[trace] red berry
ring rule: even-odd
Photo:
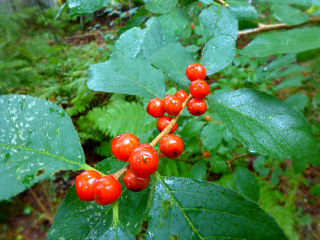
[[[162,117],[164,115],[165,111],[164,107],[163,100],[162,100],[158,98],[154,98],[149,101],[147,108],[147,113],[156,118]]]
[[[122,179],[126,187],[130,190],[136,192],[144,190],[148,185],[150,181],[150,176],[149,176],[145,178],[138,177],[135,172],[131,169],[128,169]]]
[[[197,4],[200,6],[202,6],[202,3]]]
[[[94,200],[93,193],[93,186],[95,181],[101,177],[101,175],[96,171],[92,170],[88,170],[84,172],[83,172],[79,175],[76,177],[76,181],[75,185],[76,189],[76,192],[81,201],[92,201]]]
[[[193,23],[192,25],[191,23],[190,28],[193,29],[194,27]]]
[[[188,102],[187,108],[190,114],[194,115],[195,116],[199,116],[205,113],[207,109],[207,105],[205,101],[203,100],[198,100],[194,98]]]
[[[164,98],[164,106],[165,112],[166,112],[170,115],[176,115],[181,111],[182,107],[182,103],[180,99],[173,95],[169,94]]]
[[[204,158],[205,157],[206,158],[210,158],[210,153],[206,151],[203,153]]]
[[[153,148],[150,144],[144,143],[139,146],[140,147],[147,147],[153,149]]]
[[[191,81],[190,89],[190,93],[191,93],[193,97],[200,100],[204,98],[208,95],[209,95],[209,85],[203,80],[196,80],[192,82]]]
[[[168,116],[164,116],[160,118],[159,118],[157,122],[157,128],[159,132],[162,132],[167,126],[170,122],[171,122],[172,118]],[[175,123],[172,128],[170,132],[168,133],[173,133],[177,128],[177,123]]]
[[[202,79],[202,80],[206,78],[206,71],[205,67],[200,64],[195,63],[191,63],[186,69],[186,75],[189,80],[192,81],[200,79]]]
[[[128,161],[128,159],[132,151],[136,148],[140,146],[139,139],[134,135],[130,133],[126,133],[115,137],[112,141],[112,144],[111,149],[114,156],[119,160],[124,161]]]
[[[94,198],[98,204],[102,205],[106,205],[110,204],[114,202],[119,198],[121,194],[121,190],[122,186],[119,182],[119,181],[115,179],[112,175],[107,175],[95,181],[94,186]]]
[[[157,153],[153,148],[147,147],[139,147],[132,152],[129,158],[129,163],[131,168],[136,174],[139,177],[145,178],[149,176],[156,171],[158,164],[158,157]]]
[[[163,153],[160,153],[159,156],[161,158],[165,157],[164,156]]]
[[[182,89],[181,89],[175,93],[174,96],[175,96],[180,99],[182,103],[187,99],[188,95],[189,94]]]
[[[184,147],[183,144],[183,140],[177,136],[173,134],[167,134],[169,135],[165,135],[160,141],[160,145],[159,146],[160,150],[166,157],[171,158],[175,158],[179,156],[180,156],[183,151]]]
[[[206,115],[204,119],[206,121],[210,121],[211,119],[212,118],[208,115]]]

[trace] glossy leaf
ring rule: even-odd
[[[221,144],[222,140],[223,129],[221,125],[222,124],[216,124],[210,123],[205,127],[204,127],[201,133],[200,137],[201,141],[206,148],[208,150],[212,150],[216,148],[217,146]]]
[[[116,93],[123,93],[131,95],[136,95],[146,97],[150,99],[156,97],[163,98],[165,90],[164,79],[163,73],[159,70],[151,66],[150,63],[145,60],[139,59],[135,59],[128,57],[122,57],[114,56],[108,61],[96,64],[90,66],[89,73],[89,78],[87,84],[90,89],[97,91]]]
[[[92,13],[97,10],[105,6],[112,1],[110,0],[90,0],[92,1],[84,0],[67,0],[67,2],[70,12],[70,17],[77,15],[86,15]]]
[[[144,2],[146,2],[145,8],[149,11],[158,14],[164,14],[173,11],[178,2],[178,0],[144,0]]]
[[[201,60],[201,64],[206,67],[207,75],[211,75],[222,70],[230,64],[234,58],[236,53],[236,42],[229,36],[219,36],[213,38],[207,42],[203,49]]]
[[[260,194],[260,189],[259,184],[257,180],[252,173],[247,168],[243,167],[240,167],[236,168],[233,175],[233,179],[235,183],[237,190],[242,194],[248,198],[252,200],[257,202],[259,200]]]
[[[30,187],[35,183],[52,176],[56,171],[65,170],[78,170],[86,167],[83,151],[76,132],[69,116],[65,113],[63,109],[48,101],[41,99],[23,95],[1,95],[0,100],[0,200],[7,199]]]
[[[208,99],[209,105],[220,117],[233,136],[241,142],[252,152],[256,152],[278,158],[290,158],[300,156],[306,156],[312,154],[315,144],[310,125],[300,113],[293,109],[286,103],[268,94],[254,90],[246,89],[233,91],[213,96]]]
[[[236,192],[232,190],[213,183],[201,181],[197,181],[186,178],[162,177],[156,174],[155,179],[156,182],[154,195],[149,214],[149,220],[147,234],[147,239],[168,239],[168,237],[182,239],[246,239],[250,240],[273,239],[281,240],[287,239],[282,230],[271,216],[265,212],[254,202],[240,195]]]
[[[212,171],[215,173],[219,174],[220,173],[224,174],[227,170],[227,165],[220,157],[216,156],[211,156],[209,159],[211,167],[212,167]]]
[[[163,33],[162,28],[157,18],[150,18],[146,24],[146,28],[142,30],[141,28],[135,27],[123,33],[118,39],[115,44],[112,54],[112,56],[127,57],[146,59],[156,51],[164,46],[164,37]]]
[[[237,39],[238,29],[238,24],[237,20],[229,9],[223,6],[217,4],[215,4],[206,9],[205,9],[200,13],[199,18],[203,34],[207,42],[214,37],[223,36],[228,36],[235,40]]]
[[[181,131],[179,131],[179,135],[183,136],[184,137],[190,137],[194,136],[202,129],[205,124],[203,121],[192,120],[186,123]]]
[[[272,6],[272,10],[274,14],[275,17],[280,21],[286,24],[291,25],[297,25],[305,22],[309,20],[309,15],[303,12],[298,9],[291,7],[287,5],[277,4],[276,4]]]
[[[185,70],[188,65],[195,61],[194,57],[184,48],[182,47],[180,43],[173,43],[166,46],[155,53],[149,59],[150,63],[160,69],[168,75],[170,79],[172,79],[181,85],[188,86],[190,83],[185,74]]]
[[[228,4],[232,13],[236,18],[238,21],[239,26],[239,30],[254,28],[258,26],[259,15],[257,11],[251,4],[246,2],[247,1],[228,1]]]
[[[293,53],[302,52],[311,49],[320,48],[320,28],[303,28],[301,29],[296,29],[290,30],[283,32],[274,32],[267,34],[263,34],[259,35],[243,49],[240,53],[243,55],[247,55],[251,57],[261,57],[268,56],[273,54],[282,53]]]
[[[179,8],[177,8],[173,11],[169,13],[158,17],[158,19],[163,29],[164,36],[165,40],[165,44],[174,43],[180,40],[181,34],[182,36],[183,31],[189,22],[190,21],[190,17],[187,11],[183,9]]]
[[[207,166],[205,161],[200,161],[196,163],[191,167],[189,175],[189,178],[197,180],[204,180],[206,175],[207,170]]]
[[[49,232],[48,237],[49,240],[64,239],[122,239],[120,240],[135,239],[134,235],[141,226],[143,215],[146,209],[147,202],[150,189],[148,188],[138,193],[132,192],[123,187],[121,196],[118,200],[116,204],[104,205],[106,206],[98,205],[95,201],[89,202],[84,202],[80,201],[73,186],[68,192],[66,197],[63,202],[59,207],[54,219],[54,222]],[[97,164],[96,168],[106,174],[114,173],[126,164],[125,162],[118,161],[114,158],[109,158]]]
[[[144,16],[142,16],[131,19],[126,22],[126,27],[120,28],[117,34],[118,38],[125,32],[135,27],[137,27],[144,22],[147,17],[146,15]]]

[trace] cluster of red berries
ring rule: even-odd
[[[159,158],[157,153],[150,144],[140,144],[138,138],[134,135],[130,133],[125,133],[114,138],[112,142],[111,150],[116,159],[129,162],[130,168],[126,172],[122,179],[126,187],[132,191],[140,191],[144,189],[148,186],[150,179],[150,175],[157,170]],[[87,170],[76,177],[76,192],[81,201],[91,201],[95,200],[98,204],[105,205],[115,202],[120,197],[122,185],[119,182],[113,175],[102,176],[97,171],[91,170]],[[147,109],[148,114],[158,119],[157,124],[157,128],[161,133],[173,119],[169,116],[164,116],[165,113],[173,116],[179,114],[183,107],[183,104],[189,96],[182,88],[173,95],[168,94],[163,100],[156,98],[150,100]],[[193,97],[187,104],[188,110],[192,115],[198,116],[204,114],[207,108],[206,102],[203,100],[209,93],[209,86],[204,80],[206,76],[206,70],[202,65],[194,63],[188,66],[186,70],[186,76],[191,81],[190,92]],[[183,151],[183,142],[181,138],[172,134],[177,128],[176,122],[170,132],[161,139],[159,147],[162,154],[169,158],[175,158],[181,155]]]

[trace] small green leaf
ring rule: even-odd
[[[204,180],[206,175],[207,170],[207,166],[205,161],[200,161],[195,164],[194,164],[190,170],[189,177],[196,180]]]
[[[265,166],[266,156],[262,155],[259,156],[254,160],[253,167],[256,172],[259,172],[265,168]]]
[[[292,166],[296,174],[297,173],[302,173],[306,168],[309,162],[308,163],[308,158],[293,158],[292,161]]]
[[[92,13],[97,10],[107,5],[112,0],[90,0],[92,1],[84,0],[67,0],[67,2],[70,12],[70,17],[77,15],[86,15]]]
[[[303,12],[298,9],[291,7],[287,5],[278,4],[274,4],[271,9],[274,13],[274,16],[280,21],[286,24],[291,25],[297,25],[305,22],[309,20],[309,15]]]
[[[179,8],[175,8],[173,12],[158,17],[158,19],[163,29],[164,36],[165,40],[165,44],[174,43],[180,40],[180,38],[185,28],[190,21],[190,17],[187,11],[183,9]]]
[[[246,239],[251,240],[274,239],[280,240],[287,239],[282,230],[271,216],[262,210],[258,204],[244,197],[232,190],[210,182],[192,180],[187,178],[163,177],[156,173],[155,178],[156,182],[154,196],[151,204],[147,234],[147,239],[169,239],[170,237],[181,239]]]
[[[238,21],[239,26],[239,30],[254,28],[258,26],[259,15],[257,11],[251,4],[246,2],[247,1],[227,1],[228,4],[232,13],[236,18]]]
[[[304,28],[300,29],[295,29],[282,32],[275,32],[263,34],[259,35],[242,50],[241,50],[240,54],[245,55],[252,57],[261,57],[268,56],[273,54],[282,53],[293,53],[302,52],[311,49],[319,48],[320,46],[320,30],[319,28]]]
[[[180,43],[173,43],[166,46],[155,53],[149,59],[150,63],[159,68],[167,74],[172,79],[181,85],[188,86],[190,83],[185,74],[185,70],[188,65],[194,62],[194,58],[186,49],[182,47]]]
[[[200,153],[199,140],[195,137],[190,137],[186,143],[185,146],[185,151],[188,152],[195,154],[199,154]]]
[[[227,171],[227,167],[226,162],[221,159],[221,158],[217,156],[213,156],[209,159],[213,172],[218,174],[221,173],[223,174],[224,173]]]
[[[30,96],[20,95],[1,95],[0,100],[0,200],[7,199],[32,186],[33,184],[50,177],[57,171],[64,170],[77,170],[86,168],[84,154],[76,132],[69,116],[65,113],[63,109],[48,101]]]
[[[205,147],[209,150],[212,150],[216,148],[217,146],[221,144],[222,140],[223,129],[221,126],[221,124],[214,124],[211,122],[205,127],[204,127],[201,133],[200,137],[201,141]]]
[[[145,8],[149,11],[158,14],[164,14],[173,11],[178,2],[178,0],[144,0],[145,4],[146,2]]]
[[[146,28],[142,30],[141,28],[135,27],[123,33],[118,39],[115,44],[112,54],[112,56],[137,58],[146,59],[150,56],[155,52],[164,46],[165,41],[163,33],[162,28],[157,18],[153,17],[153,18],[149,19],[146,24]]]
[[[89,88],[95,91],[118,93],[123,93],[131,95],[136,95],[146,97],[150,99],[156,97],[163,98],[165,92],[164,77],[161,71],[153,67],[145,60],[139,59],[135,59],[128,57],[120,57],[114,56],[108,61],[96,64],[90,66],[89,73],[89,78],[87,84]]]
[[[302,85],[302,80],[303,82],[304,78],[302,74],[299,74],[292,77],[289,77],[285,78],[282,82],[274,87],[273,90],[276,91],[282,90],[282,89],[290,87],[298,87]]]
[[[223,36],[227,36],[231,37],[234,41],[237,39],[238,29],[238,24],[237,20],[229,9],[223,6],[215,4],[204,10],[199,14],[200,25],[202,29],[203,35],[207,42],[214,37]]]
[[[116,203],[104,206],[98,205],[95,201],[89,202],[80,201],[75,191],[74,185],[68,192],[66,197],[59,207],[54,219],[54,222],[48,234],[48,240],[64,239],[116,239],[133,240],[136,232],[140,228],[144,213],[146,210],[147,203],[150,192],[150,187],[138,193],[130,191],[123,186],[121,196]],[[114,173],[124,166],[127,163],[119,161],[112,157],[97,164],[97,169],[106,174]]]
[[[207,42],[203,49],[201,60],[201,64],[206,68],[207,74],[207,75],[211,75],[222,70],[230,64],[234,58],[236,53],[236,44],[234,40],[229,36],[219,36],[213,38]]]
[[[282,101],[268,94],[254,90],[246,89],[234,91],[209,97],[208,101],[209,105],[221,118],[232,135],[241,142],[252,152],[257,152],[266,155],[278,158],[289,158],[301,156],[307,156],[312,154],[315,147],[315,141],[309,124],[301,114]]]
[[[304,109],[309,103],[309,97],[303,94],[299,93],[292,95],[284,101],[287,103],[293,108],[297,110],[298,111],[302,112]]]
[[[183,136],[184,137],[190,137],[194,136],[202,129],[205,124],[203,121],[192,120],[186,123],[186,124],[180,132],[179,130],[179,135]]]
[[[260,188],[257,180],[253,174],[247,168],[243,167],[237,167],[234,172],[233,177],[237,190],[242,194],[248,198],[252,200],[257,202],[259,200],[260,194]]]
[[[271,175],[271,181],[275,187],[276,186],[279,184],[279,179],[277,174],[274,170]]]

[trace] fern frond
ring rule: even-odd
[[[146,133],[149,129],[155,128],[155,121],[150,122],[146,122],[144,117],[147,114],[144,108],[139,104],[135,102],[126,102],[114,105],[112,108],[108,108],[106,114],[102,117],[97,120],[96,125],[99,130],[112,137],[114,137],[120,134],[127,133],[131,133],[139,137]]]

